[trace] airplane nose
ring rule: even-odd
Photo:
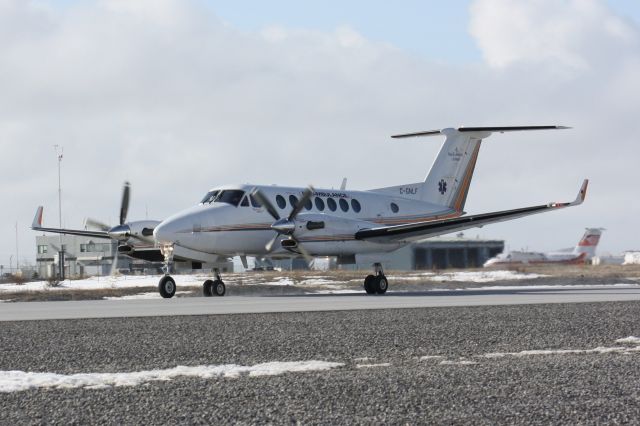
[[[172,228],[174,228],[171,223],[172,222],[167,221],[163,221],[157,226],[155,228],[153,232],[154,239],[159,243],[174,243],[175,241],[176,234]]]

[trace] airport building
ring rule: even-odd
[[[380,260],[386,270],[399,270],[403,271],[414,270],[446,269],[453,268],[461,269],[481,267],[490,258],[504,251],[504,240],[472,238],[466,238],[462,233],[454,236],[437,237],[414,243],[382,256]],[[371,262],[365,262],[354,265],[341,265],[342,269],[371,269],[372,258]]]
[[[117,245],[109,240],[88,238],[80,236],[66,235],[59,236],[39,235],[36,239],[37,250],[36,259],[36,269],[39,276],[45,278],[57,276],[59,265],[59,250],[65,250],[65,276],[69,277],[86,276],[100,276],[109,274]],[[127,266],[128,258],[121,256],[119,260],[119,265]]]

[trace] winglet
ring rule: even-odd
[[[580,205],[585,200],[589,181],[588,179],[584,179],[584,180],[581,187],[579,192],[576,198],[570,205]]]
[[[36,211],[31,227],[32,229],[36,230],[42,227],[43,206],[39,206]]]

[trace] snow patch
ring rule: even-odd
[[[444,282],[468,282],[481,283],[499,281],[534,279],[548,277],[546,275],[531,273],[520,273],[508,270],[498,270],[494,271],[470,271],[462,272],[462,271],[437,274],[430,272],[393,276],[388,276],[389,279],[405,281],[418,281],[422,280]]]
[[[452,360],[444,360],[439,363],[441,365],[473,365],[477,364],[477,362],[469,360],[456,360],[458,361]]]
[[[438,355],[427,355],[425,356],[421,356],[419,359],[420,361],[431,360],[441,359],[445,357]]]
[[[640,346],[634,348],[624,347],[598,347],[591,349],[569,349],[547,350],[528,350],[517,352],[501,352],[489,353],[479,356],[486,358],[499,358],[509,356],[523,357],[526,356],[553,355],[582,354],[590,354],[594,353],[598,354],[615,353],[628,353],[638,351],[640,351]]]
[[[630,336],[629,337],[617,339],[615,342],[617,343],[628,344],[635,344],[640,345],[640,337]]]
[[[327,370],[343,366],[343,363],[309,360],[311,361],[277,362],[262,363],[252,366],[242,366],[233,364],[221,365],[189,366],[179,366],[170,369],[117,373],[83,373],[67,375],[54,373],[26,372],[22,371],[0,371],[0,392],[14,392],[37,388],[54,388],[61,389],[76,388],[101,389],[113,386],[134,386],[154,381],[166,381],[181,377],[196,377],[205,379],[215,377],[234,378],[244,374],[253,377],[278,375],[289,372],[302,372]]]
[[[376,364],[358,364],[357,363],[356,368],[369,368],[382,367],[386,367],[391,366],[391,363],[378,363]]]

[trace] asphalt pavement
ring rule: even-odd
[[[445,423],[462,424],[637,423],[640,416],[640,352],[633,345],[616,342],[620,338],[640,335],[640,302],[619,302],[338,311],[4,322],[0,324],[0,373],[12,370],[66,374],[128,372],[188,366],[233,364],[250,366],[265,362],[318,360],[344,364],[326,371],[292,372],[279,375],[199,378],[179,377],[169,381],[152,381],[133,386],[99,388],[42,388],[0,394],[0,424],[165,424],[288,423],[321,424],[352,423]]]

